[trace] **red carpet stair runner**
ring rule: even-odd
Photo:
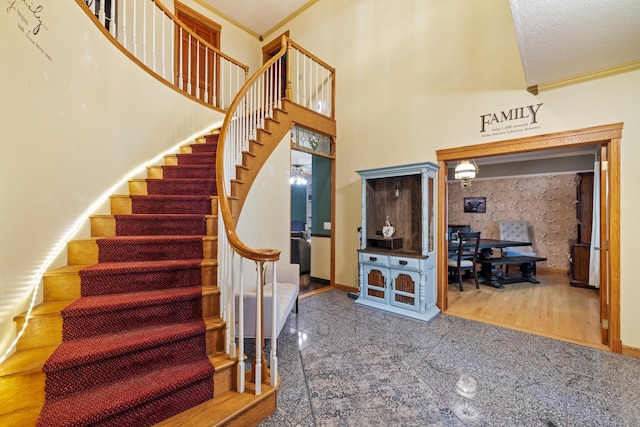
[[[149,426],[213,398],[214,368],[207,355],[206,328],[203,318],[201,263],[203,259],[203,239],[207,233],[205,216],[212,214],[211,196],[216,194],[215,163],[216,136],[208,136],[206,144],[193,144],[191,153],[177,155],[177,165],[162,166],[162,179],[147,179],[147,195],[131,195],[132,215],[115,215],[116,237],[98,238],[99,263],[81,270],[81,297],[63,310],[63,341],[42,368],[46,375],[45,392],[46,398],[37,426]]]

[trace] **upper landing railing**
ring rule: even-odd
[[[106,33],[110,34],[124,49],[133,58],[160,78],[176,88],[206,104],[225,111],[247,79],[248,67],[228,56],[198,36],[175,16],[163,5],[155,0],[75,0],[103,25]]]

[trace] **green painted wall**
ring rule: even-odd
[[[331,159],[315,155],[312,159],[312,228],[311,232],[315,235],[331,235],[331,230],[324,230],[324,222],[331,222]]]
[[[306,194],[307,196],[306,186],[298,185],[291,185],[291,221],[302,221],[306,222]]]

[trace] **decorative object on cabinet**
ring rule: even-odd
[[[359,298],[355,301],[358,305],[390,312],[418,320],[428,321],[440,312],[436,304],[436,257],[435,236],[437,221],[437,211],[436,206],[438,165],[430,162],[419,163],[358,171],[362,180],[362,246],[359,251]],[[393,227],[393,233],[386,227]],[[388,218],[393,218],[393,226]]]
[[[569,241],[570,251],[570,285],[574,287],[579,287],[596,289],[589,285],[590,251],[592,224],[593,195],[594,175],[592,171],[585,173],[577,173],[578,181],[576,189],[576,197],[577,239]]]
[[[382,227],[382,231],[383,237],[387,238],[391,238],[395,233],[395,227],[392,226],[389,221],[389,217],[387,215],[384,226]]]

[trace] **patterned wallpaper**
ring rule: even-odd
[[[469,188],[462,189],[459,182],[448,182],[449,206],[449,224],[470,224],[473,231],[482,231],[481,237],[499,239],[498,221],[528,221],[532,230],[533,247],[538,256],[547,257],[547,261],[539,264],[540,267],[569,270],[569,240],[577,238],[576,215],[576,193],[577,177],[574,173],[553,175],[474,180]],[[463,197],[486,197],[486,213],[463,213]]]

